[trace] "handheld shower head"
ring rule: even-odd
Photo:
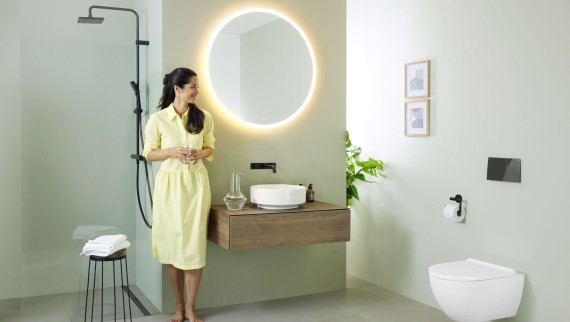
[[[105,18],[99,17],[92,17],[90,14],[89,17],[79,17],[77,22],[79,23],[88,24],[102,24],[104,19]]]

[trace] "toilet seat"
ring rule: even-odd
[[[469,258],[467,260],[461,261],[451,262],[433,265],[429,268],[429,272],[432,277],[445,280],[470,282],[487,280],[513,276],[518,273],[513,269]]]

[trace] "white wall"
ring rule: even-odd
[[[162,2],[164,23],[163,44],[164,70],[169,71],[178,66],[186,66],[195,70],[199,76],[201,92],[197,105],[211,112],[215,121],[216,153],[214,162],[207,162],[212,190],[213,203],[221,204],[229,188],[231,172],[243,172],[242,189],[249,197],[249,185],[273,182],[315,184],[316,199],[341,205],[344,203],[344,176],[345,82],[345,24],[346,2],[325,0],[311,1],[265,1],[255,0],[240,1],[222,0],[202,1],[170,0]],[[315,48],[319,74],[314,98],[301,116],[287,125],[274,129],[249,129],[227,117],[214,102],[205,77],[205,53],[210,34],[222,20],[237,11],[254,7],[264,7],[279,11],[295,20],[304,29]],[[207,263],[196,306],[205,307],[343,289],[345,285],[345,243],[336,243],[296,247],[286,247],[237,252],[228,252],[209,242]],[[249,170],[250,162],[277,162],[277,174],[267,170]],[[164,295],[171,296],[170,287],[166,279]],[[288,95],[285,88],[282,95]]]
[[[568,141],[570,111],[566,98],[570,66],[569,21],[570,3],[562,0],[543,2],[524,0],[485,1],[421,0],[385,1],[353,0],[347,2],[347,124],[355,144],[363,147],[364,154],[386,161],[386,178],[379,184],[358,185],[362,200],[353,207],[352,240],[348,245],[347,272],[411,298],[435,306],[428,279],[428,267],[432,264],[472,257],[517,269],[526,275],[525,291],[518,316],[512,321],[566,321],[570,313],[567,303],[570,259],[568,255],[570,218],[564,206],[570,174],[566,169],[570,161]],[[404,63],[431,59],[431,136],[415,138],[403,136]],[[486,181],[486,161],[490,156],[522,158],[522,184]],[[460,193],[470,205],[465,223],[457,224],[443,220],[441,213],[450,196]]]
[[[3,151],[0,172],[0,232],[0,248],[0,257],[2,261],[0,268],[0,299],[13,298],[19,297],[20,293],[19,284],[20,280],[21,250],[20,241],[21,231],[21,179],[20,175],[21,169],[20,145],[21,137],[20,129],[21,125],[21,110],[20,84],[21,80],[20,65],[20,23],[19,19],[20,7],[20,0],[9,0],[0,2],[0,40],[3,45],[0,54],[0,67],[2,71],[0,75],[0,111],[2,115],[0,119],[0,137],[5,138],[0,141],[0,151]]]

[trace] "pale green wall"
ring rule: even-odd
[[[2,165],[0,169],[0,246],[0,257],[2,261],[0,268],[0,299],[13,298],[19,297],[20,266],[21,262],[20,232],[21,200],[20,152],[21,148],[20,143],[21,111],[20,83],[21,79],[20,66],[20,24],[19,20],[20,6],[20,1],[15,0],[0,1],[0,39],[3,45],[0,54],[0,94],[1,98],[0,137],[4,138],[0,142],[0,151],[2,151]]]
[[[149,40],[150,46],[141,48],[140,66],[141,92],[143,115],[143,128],[149,114],[155,111],[160,97],[163,77],[162,66],[162,1],[150,0],[136,0],[136,10],[140,17],[140,40]],[[137,211],[136,218],[136,270],[138,278],[136,284],[157,309],[162,306],[162,279],[161,275],[162,267],[152,256],[151,247],[151,230],[147,227]],[[152,222],[152,213],[150,205],[150,201],[147,197],[146,179],[144,177],[144,169],[141,162],[140,192],[145,202],[144,212],[150,222]],[[149,165],[149,176],[153,177],[154,169]]]
[[[220,204],[229,187],[231,172],[243,172],[242,189],[249,198],[249,185],[261,183],[315,183],[316,199],[342,205],[344,201],[344,147],[345,111],[345,1],[238,1],[222,0],[204,1],[171,0],[163,2],[163,68],[167,72],[178,66],[186,66],[194,69],[200,77],[201,94],[197,104],[212,113],[216,126],[216,160],[208,165],[214,203]],[[210,34],[221,21],[235,11],[252,7],[265,7],[279,11],[297,21],[312,42],[317,59],[318,79],[314,98],[303,114],[293,122],[276,129],[249,129],[230,120],[213,102],[211,90],[207,87],[204,57]],[[206,307],[342,289],[345,287],[345,244],[341,243],[237,252],[230,253],[209,242],[208,247],[208,265],[205,270],[197,305]],[[249,171],[249,162],[276,162],[278,171],[274,175],[268,170]],[[166,281],[165,286],[165,310],[172,309],[170,287]],[[287,89],[283,88],[283,95],[287,95]]]
[[[428,282],[428,267],[433,264],[471,257],[514,268],[526,275],[524,294],[518,316],[511,321],[567,321],[570,311],[567,304],[570,260],[567,249],[570,244],[570,217],[564,203],[568,192],[570,153],[568,146],[570,110],[566,96],[570,71],[569,19],[570,3],[564,0],[538,1],[522,0],[484,1],[432,0],[375,1],[353,0],[347,2],[347,98],[347,122],[354,143],[363,147],[365,155],[386,160],[386,178],[379,184],[358,185],[362,201],[353,207],[352,240],[348,245],[347,272],[412,298],[436,307]],[[404,63],[431,59],[431,137],[412,138],[403,136]],[[486,181],[486,163],[489,156],[522,158],[522,184]],[[466,223],[456,224],[442,219],[442,209],[456,193],[462,194],[469,206]]]
[[[16,129],[14,136],[21,135],[21,215],[21,247],[22,263],[20,269],[22,276],[20,287],[22,297],[73,291],[86,287],[87,259],[79,254],[86,240],[72,240],[72,233],[78,225],[108,225],[127,235],[133,244],[129,257],[130,262],[136,259],[135,244],[134,162],[129,158],[134,149],[134,100],[129,82],[134,79],[134,16],[123,13],[102,13],[106,22],[101,25],[77,25],[77,17],[87,15],[89,4],[70,0],[45,1],[37,0],[22,0],[19,18],[21,50],[21,127]],[[130,282],[136,282],[136,271],[130,270]],[[114,1],[97,1],[102,5],[112,5]],[[124,6],[132,6],[134,1],[127,1]]]

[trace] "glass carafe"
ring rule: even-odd
[[[242,173],[232,173],[232,176],[230,190],[224,198],[224,201],[229,210],[241,210],[243,207],[247,199],[241,191],[240,186],[240,181]]]

